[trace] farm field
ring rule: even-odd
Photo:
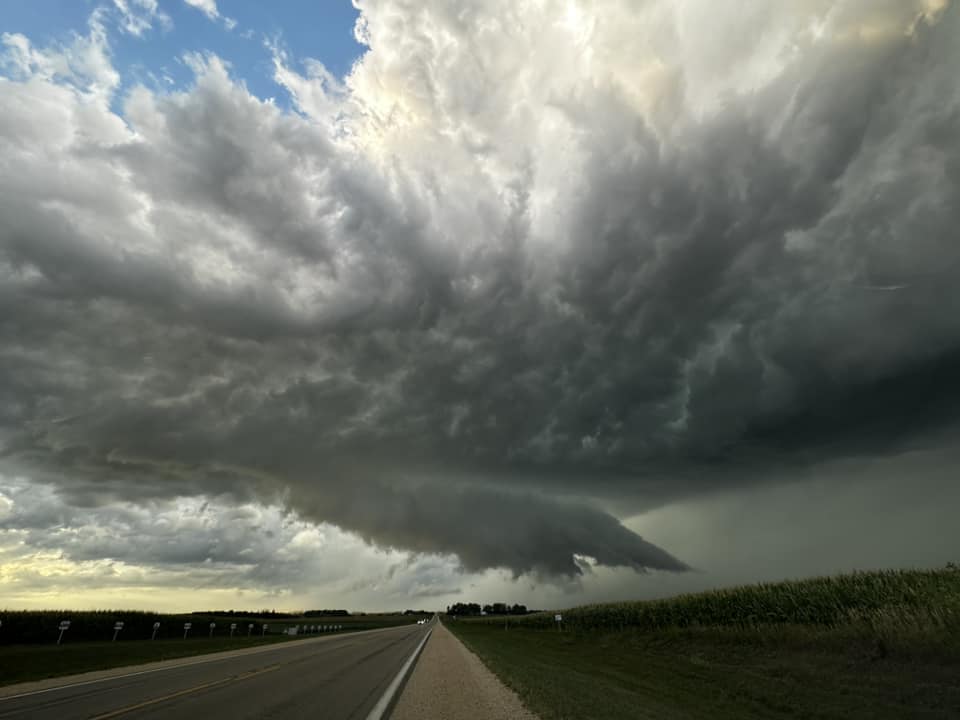
[[[445,619],[446,624],[544,720],[552,718],[960,718],[960,571],[950,567],[934,571],[888,571],[737,588],[655,601],[588,606],[562,611],[564,630],[557,630],[553,612],[514,618]]]
[[[418,616],[368,614],[351,616],[287,618],[283,619],[184,615],[161,615],[149,613],[116,611],[7,611],[0,614],[0,686],[58,676],[192,656],[279,642],[293,642],[304,637],[341,633],[412,624]],[[283,631],[295,625],[325,626],[329,629],[296,636],[287,636]],[[70,617],[71,627],[65,632],[62,644],[56,645],[59,621]],[[111,641],[116,620],[124,620],[124,626],[115,642]],[[154,621],[162,623],[156,640],[150,640]],[[193,626],[184,640],[183,622],[190,622]],[[238,624],[234,636],[230,637],[230,623]],[[211,638],[209,622],[217,622]],[[256,626],[249,637],[248,626],[251,622]],[[264,623],[269,627],[262,633]]]

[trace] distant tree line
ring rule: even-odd
[[[456,603],[447,607],[446,611],[448,615],[461,616],[502,615],[524,615],[530,612],[525,605],[517,604],[510,605],[505,603],[497,603],[487,604],[482,606],[477,603]]]
[[[295,618],[304,616],[300,613],[280,612],[274,610],[269,610],[265,609],[256,611],[242,610],[232,610],[222,610],[194,611],[189,614],[196,616],[222,617],[281,618]]]

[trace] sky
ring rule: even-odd
[[[932,567],[958,560],[960,484],[960,85],[960,3],[949,0],[644,0],[258,2],[235,0],[41,0],[0,6],[0,608],[436,609],[454,602],[518,602],[541,608],[662,596],[735,584],[884,567]]]

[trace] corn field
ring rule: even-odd
[[[960,616],[960,569],[950,564],[945,570],[898,570],[856,573],[829,577],[736,587],[658,600],[580,606],[562,611],[563,628],[573,630],[613,630],[631,628],[652,631],[673,628],[713,627],[754,628],[775,625],[792,625],[830,627],[856,622],[878,626],[903,625],[914,623],[937,626],[956,625]],[[509,618],[509,626],[556,630],[554,611]],[[478,618],[466,622],[504,624],[503,618]]]

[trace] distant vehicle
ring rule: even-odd
[[[420,625],[424,624],[427,622],[426,619],[419,619],[421,620],[417,620],[417,624]]]

